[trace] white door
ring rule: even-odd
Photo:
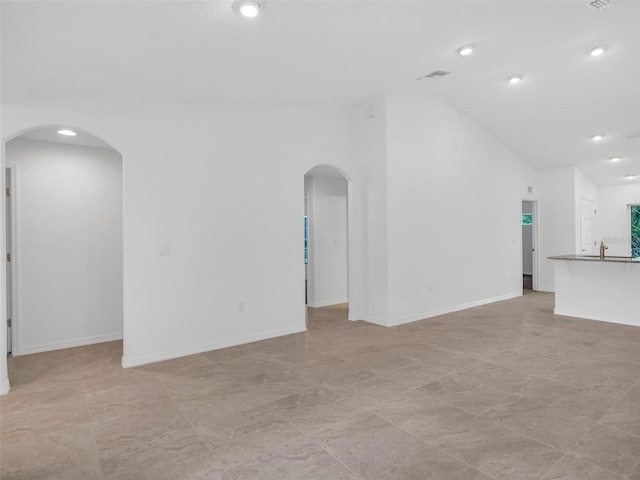
[[[595,201],[582,199],[581,242],[581,255],[595,255],[597,248],[596,242],[594,238],[594,217],[596,212],[595,205]]]

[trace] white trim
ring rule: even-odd
[[[114,333],[62,341],[29,346],[24,346],[19,349],[19,354],[14,353],[14,356],[31,354],[44,352],[93,344],[113,341],[122,340],[123,336],[122,332],[118,332]]]
[[[363,321],[374,324],[386,327],[390,326],[387,320],[383,319],[382,317],[378,317],[372,316],[373,317],[368,317]]]
[[[630,320],[612,320],[609,318],[596,318],[592,316],[587,317],[582,315],[570,312],[563,312],[563,309],[554,308],[553,314],[568,317],[577,318],[607,323],[614,324],[630,325],[631,326],[640,327],[640,323],[636,321]]]
[[[192,347],[184,349],[131,357],[127,356],[122,356],[122,368],[128,368],[147,364],[201,353],[218,349],[240,345],[257,341],[264,340],[281,336],[304,332],[307,331],[305,327],[296,326],[288,328],[275,330],[266,332],[256,335],[250,335],[236,338],[216,343]]]
[[[21,334],[21,324],[20,320],[21,308],[21,304],[20,273],[18,268],[21,264],[20,249],[19,244],[21,236],[20,214],[20,202],[17,193],[22,190],[19,184],[20,177],[19,173],[20,169],[19,165],[6,164],[4,168],[9,168],[11,173],[11,224],[12,228],[11,237],[12,260],[11,271],[11,290],[12,296],[11,301],[12,313],[11,311],[12,325],[12,355],[16,356],[21,354],[20,342]]]
[[[4,380],[0,386],[0,396],[7,394],[10,390],[10,385],[8,379],[6,380]]]
[[[339,299],[327,300],[318,302],[314,302],[313,304],[309,303],[307,307],[316,308],[329,306],[348,303],[350,299],[346,298],[342,298],[344,299]]]
[[[516,298],[522,296],[522,292],[515,292],[499,296],[475,301],[463,304],[456,305],[439,309],[433,310],[419,314],[388,320],[384,323],[377,321],[379,319],[374,319],[368,320],[374,323],[385,326],[391,327],[413,322],[454,312],[506,300]]]

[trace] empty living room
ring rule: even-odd
[[[0,0],[0,125],[4,187],[0,242],[5,257],[0,294],[6,321],[0,329],[0,480],[640,480],[640,2],[620,0],[513,1],[461,0]]]

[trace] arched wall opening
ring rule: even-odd
[[[335,166],[323,164],[311,168],[304,176],[305,211],[305,294],[307,306],[312,308],[336,305],[349,304],[352,290],[352,261],[350,235],[351,203],[349,199],[351,188],[351,180],[347,174]]]
[[[12,256],[7,258],[7,273],[2,293],[7,305],[7,319],[11,318],[11,328],[3,331],[0,353],[4,361],[8,352],[16,356],[123,339],[123,194],[122,155],[108,143],[80,128],[57,125],[45,125],[21,131],[3,141],[3,174],[11,189],[4,206],[5,218],[2,224],[5,250]],[[70,130],[76,135],[66,137],[57,132],[64,129]]]

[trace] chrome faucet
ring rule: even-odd
[[[600,249],[600,259],[603,260],[604,260],[605,256],[605,250],[609,248],[610,247],[605,246],[604,242],[602,241],[601,240]]]

